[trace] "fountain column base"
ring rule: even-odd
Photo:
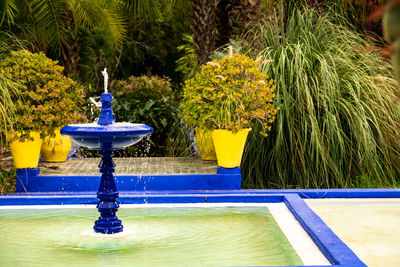
[[[120,221],[116,215],[119,205],[116,200],[118,199],[119,195],[118,191],[116,187],[114,178],[113,173],[115,170],[115,164],[112,159],[113,151],[112,153],[111,144],[102,144],[102,150],[100,152],[102,159],[99,165],[100,171],[102,174],[100,185],[97,194],[97,198],[100,200],[97,206],[100,216],[95,222],[94,229],[95,232],[106,234],[112,234],[122,232],[123,230],[122,222]]]

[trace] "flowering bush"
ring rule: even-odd
[[[192,79],[186,81],[184,88],[184,96],[181,105],[181,116],[184,121],[192,126],[207,130],[220,129],[231,130],[235,132],[241,129],[249,128],[252,121],[256,120],[263,123],[264,133],[270,129],[269,124],[274,121],[277,111],[273,104],[275,87],[272,80],[269,80],[267,75],[259,70],[260,64],[246,56],[238,54],[234,54],[231,56],[225,57],[219,61],[214,60],[202,66],[200,72]]]
[[[63,75],[63,67],[59,66],[56,62],[48,58],[42,53],[37,54],[24,50],[20,51],[12,52],[11,55],[0,62],[0,70],[1,74],[8,75],[14,80],[19,82],[22,86],[18,88],[18,92],[21,97],[14,97],[13,100],[17,107],[14,124],[10,126],[13,132],[20,132],[23,134],[18,137],[14,136],[13,139],[18,139],[22,141],[29,137],[31,131],[39,131],[42,138],[46,135],[54,136],[54,130],[70,123],[76,122],[83,117],[76,106],[82,99],[82,87],[74,81]]]

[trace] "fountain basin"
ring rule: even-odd
[[[145,205],[143,207],[127,205],[122,205],[118,215],[124,220],[124,232],[113,235],[101,235],[88,230],[92,220],[96,215],[95,209],[89,205],[68,207],[68,206],[45,208],[0,209],[0,224],[3,228],[0,255],[0,266],[16,266],[15,254],[19,255],[18,264],[58,266],[58,260],[63,259],[60,263],[71,266],[133,266],[162,266],[234,266],[243,265],[252,266],[256,265],[289,266],[303,265],[301,260],[275,221],[268,207],[244,207],[238,206],[222,207],[206,205],[201,207],[191,205],[182,207]]]
[[[161,207],[179,208],[184,206],[208,208],[215,207],[267,207],[291,244],[301,258],[305,266],[329,266],[329,263],[338,266],[366,266],[329,228],[306,204],[297,194],[267,194],[275,191],[267,190],[245,191],[233,191],[200,192],[161,192],[133,193],[123,194],[120,199],[122,204],[148,203],[142,207],[148,207],[154,205]],[[8,205],[23,205],[15,208],[24,208],[28,205],[42,205],[31,207],[35,209],[46,206],[51,209],[56,207],[48,205],[61,204],[65,209],[71,204],[96,204],[95,196],[90,194],[85,195],[77,194],[66,195],[62,194],[29,194],[28,196],[20,195],[12,195],[0,198],[0,206],[7,205],[0,208],[0,215],[12,208]],[[187,244],[186,241],[195,240],[194,245],[199,245],[205,249],[209,248],[216,253],[216,259],[220,259],[222,245],[232,245],[229,239],[231,232],[226,228],[226,224],[236,223],[228,218],[228,222],[224,222],[220,230],[207,231],[210,237],[203,242],[197,242],[199,236],[195,234],[187,237],[183,244]],[[108,240],[118,239],[131,234],[133,229],[134,239],[148,231],[138,231],[136,223],[141,223],[144,217],[133,220],[134,225],[127,224],[126,232],[108,236],[97,236],[102,248],[109,249]],[[256,265],[300,265],[296,263],[278,263],[254,262],[259,256],[239,262],[224,262],[219,264],[213,258],[204,263],[205,257],[200,257],[201,262],[191,265],[209,265],[216,266],[227,265],[231,266]],[[119,255],[137,253],[143,251],[134,245],[132,249],[124,249],[109,252],[102,250],[94,258],[99,260],[98,265],[102,263],[107,266],[112,265],[108,260],[117,260],[121,263]],[[324,262],[315,262],[317,254],[311,253],[309,245],[317,246],[318,250],[325,256]],[[222,234],[224,241],[215,248],[211,248],[209,243],[215,237],[217,232]],[[207,211],[199,209],[202,215],[191,217],[197,220],[202,216],[206,216],[204,222],[209,223],[213,226],[217,225],[209,220],[214,220]],[[173,226],[179,226],[176,233],[168,236],[175,237],[190,231],[183,230],[180,226],[182,221],[174,219]],[[308,243],[303,239],[291,239],[292,234],[297,234],[304,231],[312,244]],[[167,244],[166,250],[177,243],[164,236],[161,240]],[[197,222],[188,224],[189,229],[204,229]],[[257,222],[256,224],[259,229],[253,231],[266,231],[270,228]],[[149,229],[155,233],[146,237],[151,239],[163,231],[154,231],[153,227]],[[184,249],[195,251],[195,257],[198,250],[190,246],[184,246]],[[170,264],[174,266],[187,263],[178,256],[174,259],[181,259],[178,264]],[[64,228],[65,231],[74,230],[77,226],[73,225]],[[150,259],[145,257],[144,266],[152,266],[148,264]],[[174,218],[168,210],[166,220]],[[79,229],[87,229],[90,224],[90,219],[86,219],[87,226]],[[79,244],[80,240],[72,240],[72,245]],[[297,224],[301,229],[289,227]],[[155,255],[159,256],[162,251],[157,250]],[[172,230],[170,225],[162,229]],[[81,254],[78,250],[72,249],[74,253]],[[248,229],[238,225],[238,229]],[[87,231],[91,236],[97,234]],[[78,228],[74,235],[81,232]],[[233,214],[231,210],[224,214]],[[27,212],[21,210],[23,216]],[[122,214],[124,220],[129,219]],[[130,259],[128,267],[133,263]],[[282,208],[276,209],[276,204]],[[158,214],[156,222],[159,226],[158,221]],[[71,247],[69,242],[66,247]],[[186,215],[187,211],[181,211]],[[280,218],[284,214],[289,215]],[[289,223],[286,227],[284,222]],[[147,227],[148,223],[142,224]],[[265,253],[269,254],[268,248]],[[301,253],[302,248],[305,254]],[[12,255],[16,255],[14,250]],[[93,209],[93,217],[95,213]],[[69,236],[68,232],[65,236]],[[9,247],[9,243],[5,247]],[[164,265],[168,265],[163,261]]]
[[[108,125],[100,125],[96,123],[89,123],[85,124],[71,124],[61,129],[61,134],[68,135],[73,140],[79,144],[93,150],[101,150],[107,144],[111,144],[111,150],[123,149],[140,141],[145,136],[153,132],[153,128],[145,124],[129,123],[115,123]]]

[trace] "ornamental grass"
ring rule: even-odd
[[[392,187],[398,185],[400,180],[400,109],[398,100],[395,95],[398,88],[393,76],[391,64],[382,58],[378,52],[368,48],[368,43],[364,40],[364,36],[352,30],[331,22],[331,14],[319,14],[314,10],[307,9],[293,11],[284,23],[283,15],[275,15],[256,26],[246,40],[252,40],[247,49],[264,60],[263,70],[274,79],[277,89],[277,102],[280,109],[268,138],[263,138],[250,134],[242,165],[244,174],[243,181],[245,188],[321,188],[344,187]]]

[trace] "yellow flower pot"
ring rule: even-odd
[[[218,165],[221,167],[229,168],[240,167],[242,157],[246,140],[251,128],[246,128],[248,129],[243,129],[236,133],[235,134],[231,131],[218,129],[213,131],[212,134]]]
[[[56,130],[55,132],[56,136],[54,137],[45,137],[41,148],[41,153],[44,160],[44,161],[49,162],[62,162],[66,161],[71,149],[71,140],[68,136],[62,135],[60,134],[60,130]]]
[[[196,129],[196,142],[199,152],[200,152],[200,156],[202,160],[217,160],[216,156],[211,132],[207,132],[203,130],[199,129]]]
[[[15,168],[19,169],[26,168],[37,168],[39,160],[40,155],[40,151],[42,144],[42,140],[38,132],[31,132],[30,135],[34,140],[26,140],[22,142],[18,140],[12,141],[10,144],[10,148],[14,163]],[[21,134],[16,133],[17,137]]]

